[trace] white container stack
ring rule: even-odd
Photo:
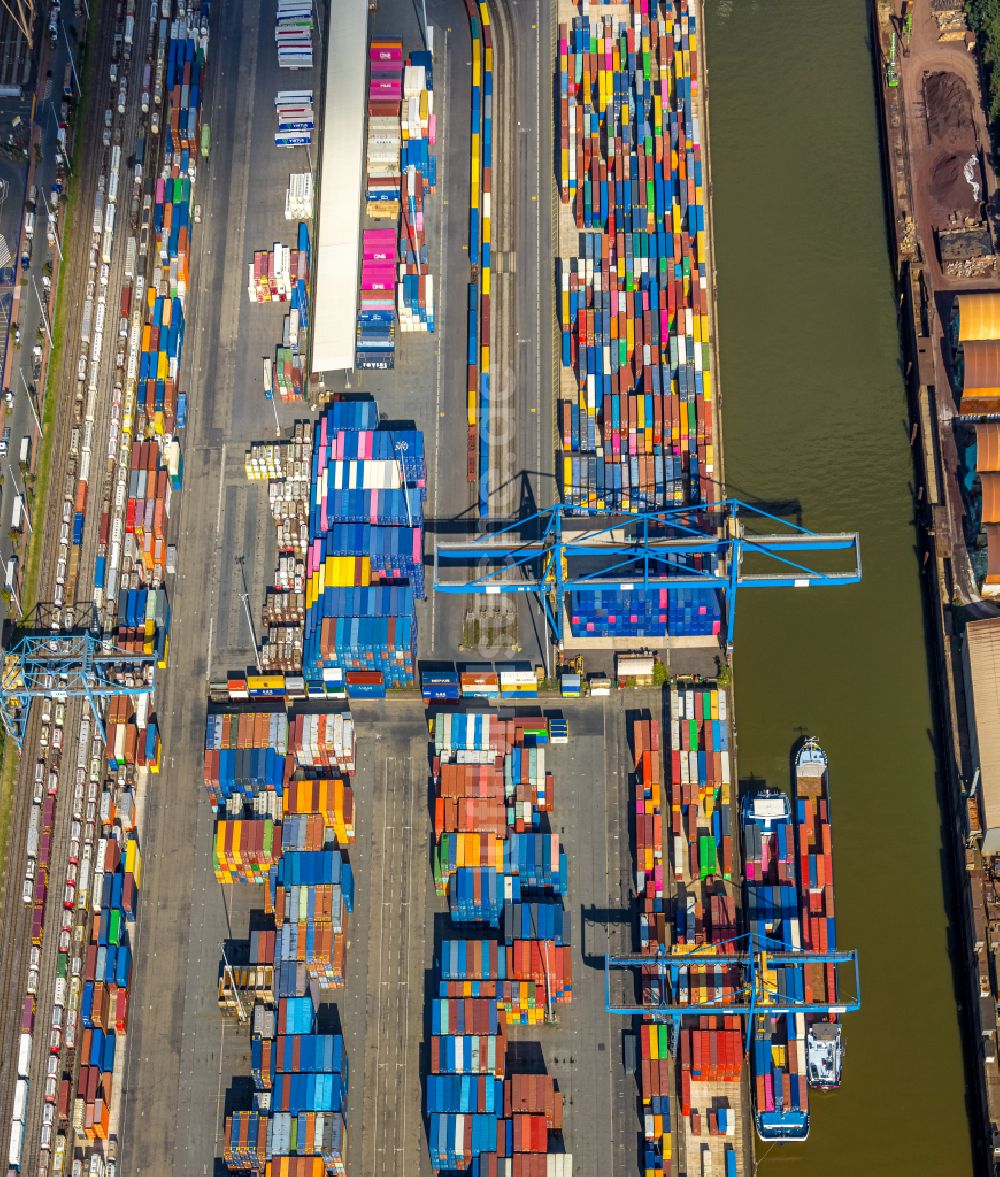
[[[313,91],[309,90],[284,90],[279,92],[275,99],[275,105],[278,122],[278,130],[275,134],[275,142],[277,146],[285,147],[306,146],[311,145],[314,126]]]
[[[399,217],[401,182],[400,167],[401,137],[399,119],[389,116],[370,116],[368,120],[366,148],[366,213],[371,219],[397,221]]]
[[[279,67],[291,69],[311,69],[313,64],[312,33],[313,29],[312,0],[278,0],[275,40],[278,51]]]
[[[285,216],[287,220],[311,222],[313,215],[313,177],[311,173],[291,173],[286,197]]]

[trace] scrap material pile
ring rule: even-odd
[[[302,1158],[303,1172],[346,1174],[348,1063],[342,1035],[328,1032],[329,1010],[314,1004],[314,993],[344,986],[348,916],[354,907],[354,879],[346,848],[354,841],[354,799],[350,779],[355,767],[355,730],[349,713],[238,712],[208,715],[204,778],[217,819],[213,863],[219,882],[245,881],[264,887],[265,911],[273,925],[251,934],[248,969],[225,969],[219,984],[220,1006],[251,1022],[251,1067],[255,1093],[252,1107],[226,1117],[223,1159],[231,1171],[269,1169],[283,1158]]]
[[[464,1169],[483,1177],[515,1173],[533,1177],[570,1177],[573,1158],[559,1150],[562,1127],[562,1099],[550,1076],[507,1073],[507,1025],[541,1025],[572,997],[569,923],[562,904],[567,882],[566,855],[546,824],[554,799],[552,776],[544,764],[549,737],[548,721],[538,716],[503,720],[493,713],[442,712],[432,719],[436,890],[448,897],[450,916],[468,938],[443,940],[439,949],[440,971],[431,1005],[431,1068],[426,1087],[427,1133],[434,1170]]]
[[[563,493],[567,502],[587,507],[637,511],[714,498],[713,390],[709,325],[710,282],[707,267],[704,155],[697,106],[698,50],[694,6],[687,0],[658,4],[632,0],[627,21],[600,14],[582,15],[559,27],[560,193],[579,235],[574,255],[561,257],[558,270],[562,363],[576,390],[560,399],[558,413],[563,452]]]

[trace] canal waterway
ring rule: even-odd
[[[885,222],[865,0],[810,4],[795,0],[706,0],[714,204],[726,464],[729,493],[785,508],[798,503],[810,529],[860,531],[865,578],[861,587],[808,591],[761,590],[741,596],[737,617],[736,696],[740,775],[788,787],[790,746],[805,730],[819,738],[831,756],[838,939],[860,951],[863,1009],[847,1021],[845,1083],[839,1092],[814,1096],[811,1138],[805,1146],[759,1147],[762,1174],[955,1176],[973,1171],[963,1054],[952,968],[953,931],[933,739],[933,718],[911,497],[912,467]]]

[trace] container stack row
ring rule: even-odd
[[[143,862],[136,837],[116,827],[112,836],[98,840],[95,861],[91,934],[83,962],[80,1014],[80,1064],[73,1107],[73,1126],[89,1141],[108,1139],[116,1054],[127,1030],[132,970],[131,927],[137,916]],[[72,1080],[66,1077],[61,1082],[68,1092]]]
[[[429,272],[424,217],[424,198],[436,192],[436,158],[431,150],[436,140],[436,120],[433,110],[433,74],[431,53],[424,51],[411,53],[403,75],[403,98],[401,120],[401,223],[400,262],[397,296],[400,330],[406,332],[433,332],[435,328],[433,275]]]
[[[313,64],[312,34],[313,30],[313,7],[310,0],[278,0],[274,38],[277,49],[279,67],[290,69],[311,69]]]
[[[665,796],[659,721],[637,717],[632,723],[629,736],[633,759],[631,778],[634,816],[635,891],[638,902],[638,942],[640,954],[653,958],[669,944],[666,911],[663,830]],[[670,1108],[671,1084],[668,1027],[642,1019],[637,1028],[639,1045],[637,1071],[643,1113],[642,1150],[644,1174],[671,1173],[672,1143]],[[643,1005],[653,1004],[658,997],[656,969],[644,967],[639,971]]]
[[[181,453],[179,442],[172,440],[162,447],[157,440],[146,441],[132,440],[124,526],[125,537],[132,537],[136,555],[146,576],[153,581],[163,580],[168,523],[171,513],[173,491],[182,484]]]
[[[356,331],[356,367],[362,370],[393,369],[395,361],[396,309],[394,295],[397,258],[397,230],[394,226],[363,230],[360,300]]]
[[[275,99],[275,104],[278,126],[275,136],[275,145],[284,148],[291,148],[311,145],[314,127],[313,91],[309,89],[279,91]]]
[[[314,184],[312,172],[305,173],[290,173],[285,208],[285,220],[311,222],[313,217],[314,201]]]
[[[106,737],[104,755],[112,771],[134,768],[147,769],[153,773],[159,773],[162,754],[162,744],[158,722],[149,696],[131,696],[120,694],[109,697],[105,727]]]
[[[179,295],[174,297],[158,296],[152,298],[147,321],[142,330],[138,372],[138,403],[157,436],[173,434],[177,427],[178,389],[178,374],[185,327],[183,305]],[[177,290],[187,283],[185,279],[177,284]]]
[[[205,62],[205,47],[195,36],[178,36],[170,39],[167,51],[165,77],[167,96],[164,146],[167,157],[177,161],[180,176],[189,176],[197,153],[202,93],[202,78]]]
[[[562,1098],[550,1076],[507,1074],[507,1025],[539,1025],[554,1016],[555,1005],[571,1001],[571,952],[563,899],[566,893],[566,859],[556,836],[542,828],[552,807],[552,779],[545,766],[549,723],[540,716],[503,719],[492,713],[443,712],[432,719],[436,892],[448,898],[450,918],[468,938],[443,940],[438,955],[440,971],[431,1005],[430,1072],[427,1077],[425,1110],[431,1161],[436,1171],[469,1170],[478,1174],[570,1174],[573,1161],[561,1149]]]
[[[485,0],[465,0],[472,41],[470,216],[469,221],[469,256],[474,270],[468,294],[467,412],[468,436],[467,468],[470,481],[478,483],[479,512],[482,518],[488,513],[489,478],[490,314],[491,277],[491,202],[493,82],[493,50],[489,8]]]
[[[560,25],[558,47],[560,192],[580,235],[575,254],[561,258],[558,272],[562,362],[576,384],[576,393],[561,400],[558,417],[563,447],[562,479],[565,501],[584,507],[639,511],[713,499],[714,445],[703,143],[697,113],[698,44],[694,5],[682,0],[664,12],[633,0],[626,19],[589,14]]]
[[[403,48],[400,39],[377,38],[371,41],[369,47],[369,68],[370,74],[366,147],[366,213],[372,220],[387,220],[395,224],[399,217],[401,193],[401,129],[400,117],[401,103],[392,101],[372,87],[381,80],[392,81],[399,78],[403,67]]]
[[[301,306],[301,296],[308,293],[310,256],[308,238],[308,226],[301,222],[298,232],[297,248],[286,247],[277,241],[271,250],[255,251],[253,261],[248,264],[248,295],[251,303],[286,302]],[[300,292],[298,305],[293,302],[296,289]]]
[[[721,629],[720,597],[716,589],[668,588],[658,587],[647,590],[637,589],[605,588],[591,591],[572,591],[570,595],[570,623],[575,637],[684,637],[717,636]]]
[[[733,880],[734,854],[733,801],[727,703],[726,693],[712,686],[679,684],[671,692],[671,835],[673,847],[672,859],[675,878],[705,881],[718,876],[727,881]]]
[[[247,968],[225,970],[220,983],[220,1006],[251,1024],[252,1107],[226,1116],[222,1159],[231,1172],[346,1174],[348,1158],[348,1062],[343,1036],[332,1031],[333,1011],[313,996],[346,983],[347,920],[354,907],[354,878],[346,847],[354,840],[354,805],[349,776],[356,762],[354,726],[349,714],[338,712],[293,714],[244,712],[209,716],[206,734],[206,780],[216,813],[216,870],[236,879],[264,884],[266,926],[251,933]],[[230,792],[223,817],[217,781],[221,775],[243,784],[239,792]],[[216,758],[223,749],[235,754],[232,772]],[[272,750],[279,760],[261,762],[260,752]],[[263,793],[271,793],[271,801],[259,803]]]
[[[670,692],[670,804],[669,857],[675,888],[671,941],[677,946],[732,947],[738,930],[733,886],[735,865],[732,772],[729,748],[728,695],[713,684],[677,684]],[[678,1039],[678,1107],[686,1122],[689,1161],[693,1148],[708,1152],[731,1173],[736,1151],[724,1138],[734,1137],[744,1055],[743,1024],[739,1015],[712,1015],[687,1018]],[[678,975],[677,999],[693,1008],[738,999],[740,979],[728,965],[692,966]]]
[[[165,57],[166,112],[163,167],[148,191],[142,216],[149,229],[153,264],[152,277],[141,301],[133,302],[124,290],[120,309],[125,327],[141,306],[142,320],[137,352],[129,355],[121,417],[122,432],[132,438],[130,447],[119,447],[118,493],[126,502],[124,521],[113,520],[110,508],[101,515],[95,575],[95,598],[99,607],[110,589],[121,604],[120,590],[158,589],[171,569],[167,534],[173,493],[182,489],[183,457],[179,434],[186,422],[186,395],[179,392],[179,372],[185,332],[185,315],[193,222],[192,211],[207,42],[201,17],[194,21],[179,19],[171,24]],[[166,633],[160,634],[158,620],[154,644],[160,666],[166,663]],[[134,251],[126,257],[126,270],[135,265]],[[123,620],[119,617],[118,628],[137,628]]]
[[[417,635],[416,600],[423,595],[422,549],[426,470],[423,436],[418,430],[393,430],[380,424],[376,402],[368,398],[337,401],[320,416],[314,431],[313,444],[302,671],[308,685],[346,685],[351,695],[381,696],[388,687],[412,685],[414,679]],[[357,551],[366,535],[355,528],[368,527],[368,553]],[[376,577],[372,571],[373,562],[379,565]]]

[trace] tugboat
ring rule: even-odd
[[[815,739],[807,737],[795,757],[796,826],[802,947],[805,951],[824,953],[836,950],[832,853],[832,835],[827,754]],[[841,1023],[838,1012],[807,1015],[807,1074],[810,1088],[833,1089],[841,1085],[844,1054]],[[836,1007],[838,1003],[838,984],[835,964],[812,964],[805,968],[805,1001]]]

